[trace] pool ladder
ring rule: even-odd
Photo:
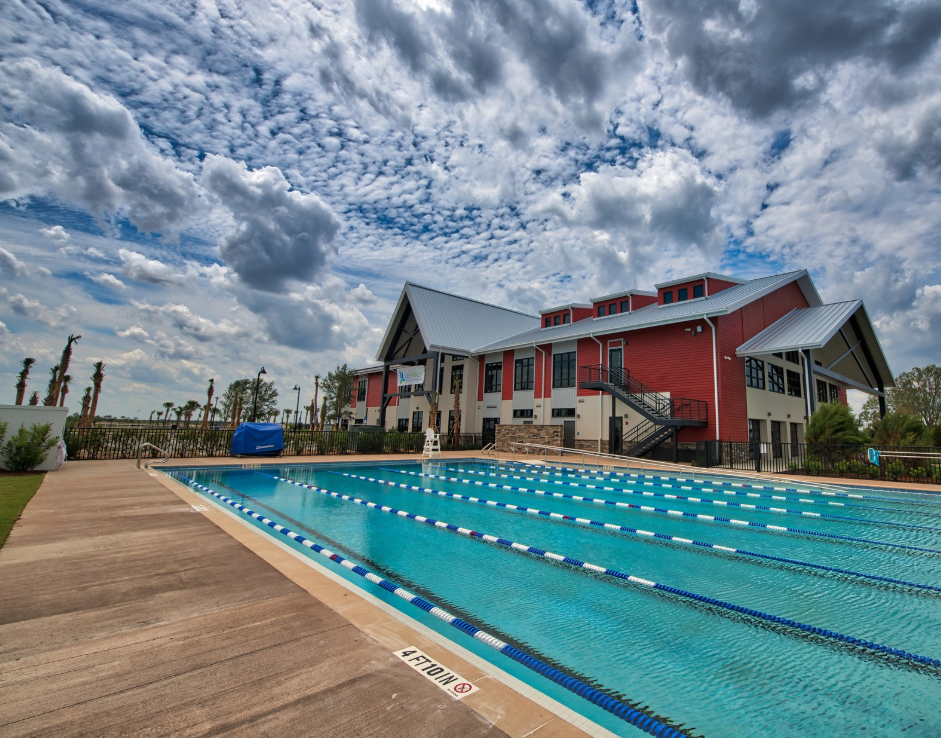
[[[486,456],[490,458],[497,458],[497,454],[495,448],[495,443],[489,443],[483,447],[482,451],[482,455]]]
[[[145,446],[150,447],[165,455],[162,460],[149,460],[143,463],[144,469],[149,469],[151,464],[159,463],[164,464],[169,461],[169,453],[165,450],[149,442],[142,442],[139,446],[137,452],[137,469],[141,469],[142,465],[142,451]]]

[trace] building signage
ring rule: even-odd
[[[393,653],[398,657],[456,699],[461,699],[480,690],[470,682],[434,660],[416,648],[408,647]]]
[[[397,386],[400,387],[410,385],[418,385],[423,386],[425,379],[425,367],[419,366],[417,367],[400,367],[396,369],[397,375]]]

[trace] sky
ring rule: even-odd
[[[291,407],[299,384],[302,404],[313,395],[314,377],[340,364],[369,365],[406,279],[527,312],[709,270],[747,278],[808,268],[825,301],[864,298],[894,373],[939,360],[941,337],[941,3],[903,0],[760,1],[392,0],[147,1],[6,0],[0,32],[0,403],[11,402],[22,357],[37,358],[29,387],[41,392],[70,332],[83,335],[73,354],[71,406],[76,409],[95,360],[107,364],[99,413],[145,417],[164,403],[203,399],[209,377],[221,388],[264,367]]]

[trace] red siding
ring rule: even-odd
[[[378,372],[367,375],[367,394],[366,403],[367,407],[380,407],[382,400],[382,391],[381,387],[382,381],[382,372]]]
[[[839,395],[840,403],[844,405],[848,405],[847,393],[846,389],[840,387],[839,391]]]
[[[572,311],[573,316],[571,321],[576,322],[589,318],[593,317],[593,313],[591,308],[573,308]]]
[[[679,302],[678,297],[678,290],[682,288],[686,288],[688,293],[687,300],[693,299],[693,286],[703,284],[703,279],[697,279],[691,281],[677,284],[659,289],[657,298],[658,304],[664,304],[663,297],[664,293],[672,291],[673,293],[673,303]]]
[[[632,295],[631,300],[632,310],[636,311],[637,310],[648,305],[657,304],[658,300],[657,296],[637,295]]]
[[[711,295],[715,294],[724,290],[738,285],[738,283],[725,281],[725,280],[710,278],[708,281],[708,294]]]
[[[514,372],[514,350],[503,351],[502,391],[501,399],[505,400],[513,400]]]
[[[392,393],[397,392],[397,374],[394,372],[390,372],[388,377],[387,386],[387,393]],[[391,398],[388,406],[397,406],[399,397]],[[381,386],[381,378],[379,383]]]
[[[552,390],[552,352],[553,346],[550,344],[545,346],[544,385],[544,398],[551,398]]]
[[[483,400],[486,359],[485,355],[479,355],[474,357],[477,361],[479,368],[478,386],[477,397],[478,402],[482,402]]]
[[[577,342],[577,367],[588,365],[594,365],[602,363],[601,358],[601,347],[594,339],[590,338],[580,338]],[[597,396],[597,390],[584,390],[578,387],[577,392],[577,396]]]

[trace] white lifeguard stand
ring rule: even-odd
[[[428,427],[425,432],[425,441],[422,454],[428,458],[441,457],[440,440],[439,434],[434,432],[434,428]]]

